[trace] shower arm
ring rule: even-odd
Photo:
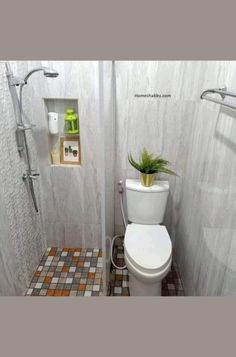
[[[30,76],[34,73],[40,71],[45,71],[46,69],[46,67],[39,67],[41,68],[36,68],[32,70],[29,72],[28,73],[25,77],[24,79],[24,83],[21,84],[21,86],[25,86],[23,85],[27,84],[27,81]]]
[[[22,92],[24,87],[27,83],[28,78],[34,73],[40,71],[44,71],[44,67],[40,67],[42,68],[37,68],[30,71],[25,77],[22,82],[21,84],[20,82],[19,96],[20,110],[21,114],[23,112],[22,109]],[[23,122],[23,119],[22,120]]]
[[[20,85],[19,95],[20,109],[21,113],[23,113],[22,106],[22,92],[24,87],[27,83],[28,80],[31,76],[33,74],[36,72],[41,71],[43,71],[43,73],[45,77],[49,77],[54,78],[58,76],[58,72],[57,72],[54,70],[47,67],[37,67],[39,68],[35,68],[28,72],[26,76],[24,78],[19,85]]]

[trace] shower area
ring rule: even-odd
[[[129,273],[127,269],[118,269],[124,265],[123,239],[125,231],[120,202],[121,198],[119,191],[123,188],[122,198],[125,214],[127,218],[125,179],[139,178],[138,172],[130,165],[127,156],[129,152],[137,159],[144,146],[153,153],[162,155],[170,161],[178,176],[168,176],[161,174],[159,178],[169,181],[170,188],[164,222],[170,236],[173,248],[173,260],[172,269],[162,284],[162,295],[178,295],[199,296],[236,294],[236,190],[236,111],[229,105],[236,106],[236,97],[225,98],[221,90],[216,102],[210,102],[208,89],[221,88],[230,92],[236,92],[236,61],[7,61],[1,61],[0,66],[0,239],[0,295],[53,296],[129,296]],[[111,262],[111,241],[116,234],[120,236],[113,248],[113,261],[117,268]],[[221,100],[227,100],[228,107],[221,106]]]
[[[0,223],[0,295],[69,296],[100,296],[106,293],[106,279],[103,261],[105,252],[103,248],[104,202],[103,184],[104,146],[104,124],[101,115],[101,105],[102,85],[100,77],[102,70],[100,62],[32,61],[1,61],[0,66],[0,113],[2,125],[0,148],[1,146]],[[70,124],[71,113],[67,114],[68,109],[73,111],[77,126],[70,133],[65,120],[66,116]],[[50,113],[56,113],[57,127],[50,127]],[[55,159],[55,152],[60,157]]]

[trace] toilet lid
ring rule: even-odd
[[[124,242],[125,253],[128,259],[130,259],[134,266],[145,271],[151,271],[153,273],[157,272],[161,270],[166,266],[167,266],[170,260],[172,251],[172,246],[171,241],[169,235],[165,226],[161,225],[146,225],[136,224],[132,223],[127,225]]]

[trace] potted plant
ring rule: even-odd
[[[73,156],[76,157],[77,157],[78,151],[77,150],[73,150]]]
[[[155,174],[160,172],[172,175],[177,175],[176,173],[168,168],[167,167],[170,163],[166,160],[159,156],[154,157],[154,155],[149,153],[148,152],[145,147],[141,153],[140,157],[139,162],[136,162],[133,158],[131,154],[128,155],[128,159],[130,164],[142,174],[140,174],[141,184],[144,186],[149,187],[153,185]]]

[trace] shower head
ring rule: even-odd
[[[58,72],[55,71],[55,70],[45,67],[43,68],[44,76],[46,77],[55,78],[59,75]]]
[[[24,87],[27,83],[27,81],[32,74],[39,71],[43,71],[44,76],[49,78],[54,78],[58,76],[60,74],[54,70],[47,67],[40,67],[38,68],[32,69],[25,77],[23,81],[21,79],[21,83],[16,84],[16,85],[20,85],[19,97],[20,107],[20,111],[22,111],[22,92]]]
[[[40,68],[36,68],[32,70],[26,75],[24,79],[26,85],[27,81],[32,74],[39,71],[43,71],[44,76],[50,78],[48,77],[52,78],[56,78],[59,74],[54,70],[47,67],[38,67]]]

